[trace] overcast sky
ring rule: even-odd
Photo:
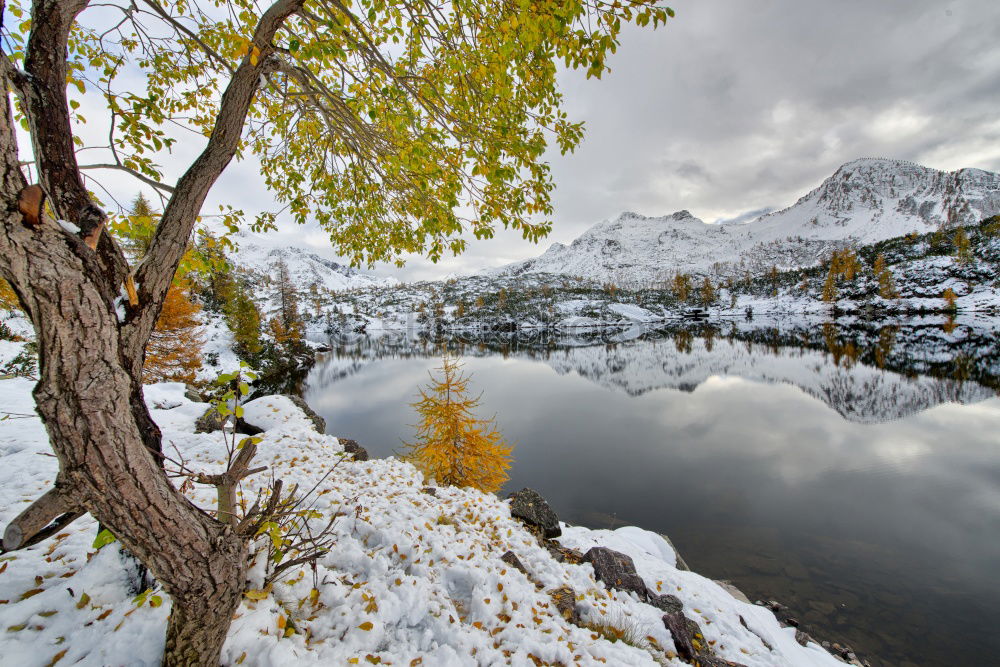
[[[787,207],[849,160],[865,156],[902,158],[946,171],[971,166],[1000,172],[1000,0],[678,0],[670,3],[678,16],[663,29],[627,29],[617,54],[610,61],[612,72],[599,81],[586,81],[579,71],[562,75],[568,113],[588,124],[583,144],[572,156],[551,155],[556,183],[554,229],[548,239],[535,246],[503,232],[490,242],[473,242],[467,254],[433,265],[417,257],[403,271],[382,268],[378,271],[405,279],[434,278],[498,265],[539,254],[553,241],[569,242],[593,224],[627,210],[647,215],[665,215],[684,208],[707,222],[750,215],[763,209]],[[273,207],[251,165],[233,165],[213,191],[210,203],[228,202],[252,209]],[[286,236],[301,244],[324,246],[324,235],[316,230],[296,229]]]

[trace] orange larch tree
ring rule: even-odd
[[[143,374],[143,382],[177,381],[191,383],[195,381],[197,370],[202,366],[201,349],[203,344],[199,305],[191,299],[187,281],[177,281],[168,288],[161,312],[147,346]]]
[[[406,457],[418,466],[428,477],[432,477],[442,484],[473,487],[486,492],[496,492],[508,478],[506,472],[510,466],[512,446],[506,443],[496,426],[495,419],[479,419],[474,412],[481,402],[481,396],[473,397],[468,396],[469,377],[462,373],[459,361],[446,355],[439,370],[440,378],[431,375],[431,382],[426,389],[420,389],[420,400],[412,404],[422,419],[415,426],[417,433],[415,442],[406,444]]]

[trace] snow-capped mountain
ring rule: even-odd
[[[246,233],[238,236],[235,240],[238,246],[236,251],[229,253],[230,260],[237,266],[244,270],[248,270],[267,276],[273,276],[274,267],[279,261],[284,261],[288,268],[292,283],[298,288],[304,290],[315,284],[319,287],[336,292],[397,284],[397,279],[374,276],[324,258],[307,249],[294,246],[275,246],[259,236]]]
[[[1000,174],[973,169],[944,172],[903,161],[882,159],[859,159],[842,166],[819,186],[787,208],[744,223],[708,224],[684,210],[662,217],[648,217],[629,212],[595,225],[567,246],[556,242],[539,257],[511,264],[495,272],[504,274],[551,273],[582,276],[622,284],[650,284],[667,279],[677,272],[735,274],[747,271],[756,273],[775,265],[782,269],[814,265],[836,244],[870,243],[915,232],[924,233],[946,226],[970,224],[1000,212]]]

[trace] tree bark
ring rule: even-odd
[[[25,53],[25,72],[16,70],[5,55],[0,53],[0,76],[20,97],[28,122],[42,193],[32,189],[30,196],[46,195],[56,215],[81,227],[77,235],[38,214],[26,218],[22,211],[27,183],[19,165],[9,97],[0,101],[0,277],[8,280],[36,329],[40,377],[34,391],[37,410],[47,431],[60,468],[56,486],[13,521],[3,542],[20,549],[61,521],[67,521],[82,510],[90,513],[150,570],[173,600],[163,663],[170,665],[217,665],[228,627],[245,585],[248,544],[229,522],[217,521],[176,490],[162,470],[161,435],[145,403],[140,380],[145,348],[204,199],[238,148],[243,126],[261,77],[269,66],[270,41],[282,24],[304,0],[276,0],[263,14],[252,39],[262,58],[246,58],[235,70],[222,99],[216,125],[203,153],[178,182],[155,233],[149,253],[137,272],[139,304],[129,307],[122,322],[114,304],[129,267],[104,225],[106,216],[87,194],[75,157],[66,95],[68,34],[77,16],[88,4],[87,0],[35,0],[32,5],[32,26]]]

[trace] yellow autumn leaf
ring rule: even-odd
[[[244,592],[245,597],[252,600],[259,601],[265,599],[268,595],[267,591],[256,589],[252,589]]]
[[[367,621],[356,627],[364,631],[371,631],[373,627],[373,623]]]

